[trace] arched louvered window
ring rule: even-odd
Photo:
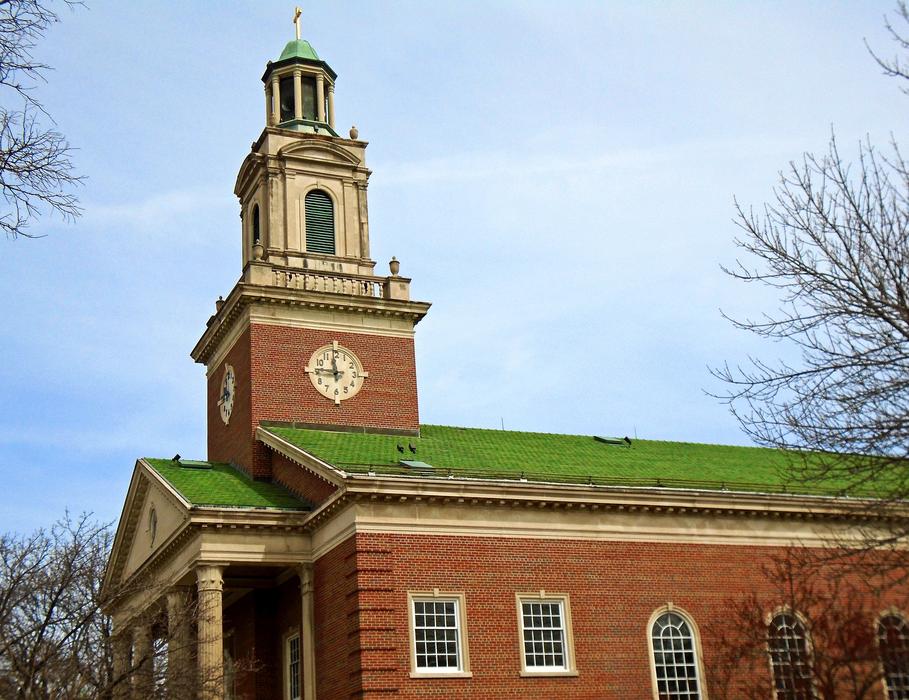
[[[768,627],[768,646],[775,690],[777,700],[812,700],[816,697],[814,691],[808,634],[803,622],[794,613],[782,612],[773,617]]]
[[[893,613],[882,616],[879,620],[877,626],[877,636],[888,700],[909,700],[909,625],[902,616]]]
[[[650,629],[653,657],[653,665],[657,697],[661,700],[699,700],[701,697],[696,644],[691,625],[683,616],[674,611],[669,611],[657,616]]]
[[[307,251],[326,254],[335,254],[335,243],[333,203],[329,195],[321,190],[312,190],[305,195],[306,247]]]
[[[252,217],[252,238],[253,244],[261,243],[261,237],[260,214],[259,205],[255,204],[253,208]]]

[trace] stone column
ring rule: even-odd
[[[193,685],[193,669],[190,663],[191,653],[191,613],[190,606],[191,598],[189,589],[181,586],[167,592],[167,627],[168,635],[167,658],[167,695],[172,698],[188,697]]]
[[[293,74],[294,94],[294,111],[296,120],[303,120],[302,92],[302,71],[298,70],[294,70]]]
[[[281,121],[280,94],[280,87],[278,78],[273,75],[271,82],[272,106],[272,124],[277,124]]]
[[[334,98],[334,85],[329,83],[328,88],[328,121],[329,125],[333,130],[335,127]]]
[[[360,233],[360,256],[363,258],[369,258],[370,254],[369,245],[368,215],[367,194],[367,182],[358,182],[357,186],[359,205]]]
[[[217,565],[202,564],[197,566],[198,612],[197,648],[200,695],[200,700],[222,700],[224,696],[222,602],[223,582],[223,566]]]
[[[131,693],[132,640],[129,634],[121,631],[115,634],[112,639],[113,682],[112,693],[113,700],[129,700]]]
[[[133,698],[152,698],[154,687],[154,669],[152,628],[150,622],[142,621],[135,624],[133,631],[133,664],[135,669],[133,677]]]
[[[325,100],[324,77],[321,73],[316,76],[316,90],[317,112],[317,121],[325,123]]]
[[[266,125],[270,126],[273,125],[273,116],[272,95],[270,85],[266,85],[265,88],[266,112]]]
[[[313,589],[313,564],[302,564],[299,568],[301,595],[301,625],[300,644],[303,700],[315,700],[316,694],[315,659],[315,635]]]

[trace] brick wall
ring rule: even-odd
[[[356,565],[357,549],[355,539],[351,537],[317,560],[314,567],[314,602],[315,620],[317,697],[321,700],[359,698],[360,651],[358,639],[359,617]]]
[[[272,478],[296,495],[317,506],[327,500],[337,489],[333,484],[327,481],[305,467],[291,461],[279,453],[272,452]]]
[[[209,374],[207,391],[208,439],[208,459],[212,461],[232,463],[250,469],[253,463],[253,441],[251,435],[252,418],[250,356],[250,334],[248,330],[241,335],[222,362]],[[225,425],[220,415],[218,403],[220,396],[225,364],[229,364],[234,368],[236,395],[229,423]]]
[[[708,690],[718,679],[710,674],[719,653],[717,631],[729,626],[731,600],[742,600],[752,591],[773,596],[760,564],[781,551],[765,547],[508,539],[360,533],[318,561],[316,582],[319,698],[380,698],[392,693],[401,698],[614,698],[652,700],[647,624],[654,611],[670,602],[690,613],[701,632]],[[472,678],[410,679],[407,591],[436,589],[465,593]],[[521,677],[515,593],[543,590],[570,595],[577,677]],[[881,607],[877,600],[868,609],[869,626]],[[761,663],[759,673],[770,676],[766,666]]]
[[[224,613],[225,645],[232,653],[237,669],[235,686],[237,698],[281,698],[283,694],[284,674],[284,640],[291,630],[299,630],[301,607],[299,578],[293,577],[276,587],[253,590],[228,607]]]
[[[254,440],[255,428],[263,421],[272,421],[416,431],[419,427],[415,360],[413,339],[337,332],[259,324],[253,324],[238,340],[225,359],[208,377],[208,447],[210,460],[231,462],[244,468],[257,478],[269,478],[271,474],[270,452]],[[337,405],[317,392],[304,370],[314,350],[335,340],[356,353],[369,375],[359,393]],[[224,362],[230,363],[236,371],[237,394],[229,426],[225,426],[220,417],[217,403],[220,392]]]
[[[413,339],[254,324],[251,328],[251,357],[253,377],[253,420],[258,421],[275,421],[412,430],[419,429],[414,350]],[[370,374],[359,393],[338,405],[317,393],[304,370],[315,350],[335,340],[355,353]]]

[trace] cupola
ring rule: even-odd
[[[334,86],[337,75],[325,61],[321,60],[311,44],[300,36],[300,8],[296,8],[294,19],[296,38],[288,43],[276,61],[269,61],[262,77],[266,96],[266,125],[285,129],[338,136],[334,129]]]

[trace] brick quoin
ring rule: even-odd
[[[318,696],[320,700],[358,698],[493,698],[653,700],[647,626],[653,612],[669,603],[688,611],[700,629],[708,694],[717,678],[711,678],[711,667],[718,653],[717,630],[736,623],[730,617],[729,601],[745,599],[752,591],[772,598],[775,592],[761,571],[761,563],[785,550],[769,547],[695,544],[533,539],[357,533],[317,561],[315,582]],[[410,678],[407,591],[464,592],[472,678],[434,679]],[[577,677],[521,677],[515,593],[542,590],[570,595]],[[869,625],[881,608],[881,601],[869,601]]]
[[[211,461],[232,463],[243,468],[254,477],[266,479],[272,476],[271,455],[254,437],[256,427],[264,421],[393,430],[418,431],[419,423],[414,345],[413,338],[391,337],[260,324],[251,324],[208,378],[208,457]],[[369,375],[359,393],[338,405],[319,394],[312,385],[305,369],[314,351],[334,341],[352,350],[360,359]],[[232,364],[236,374],[236,396],[230,423],[225,426],[220,416],[218,404],[225,363]]]

